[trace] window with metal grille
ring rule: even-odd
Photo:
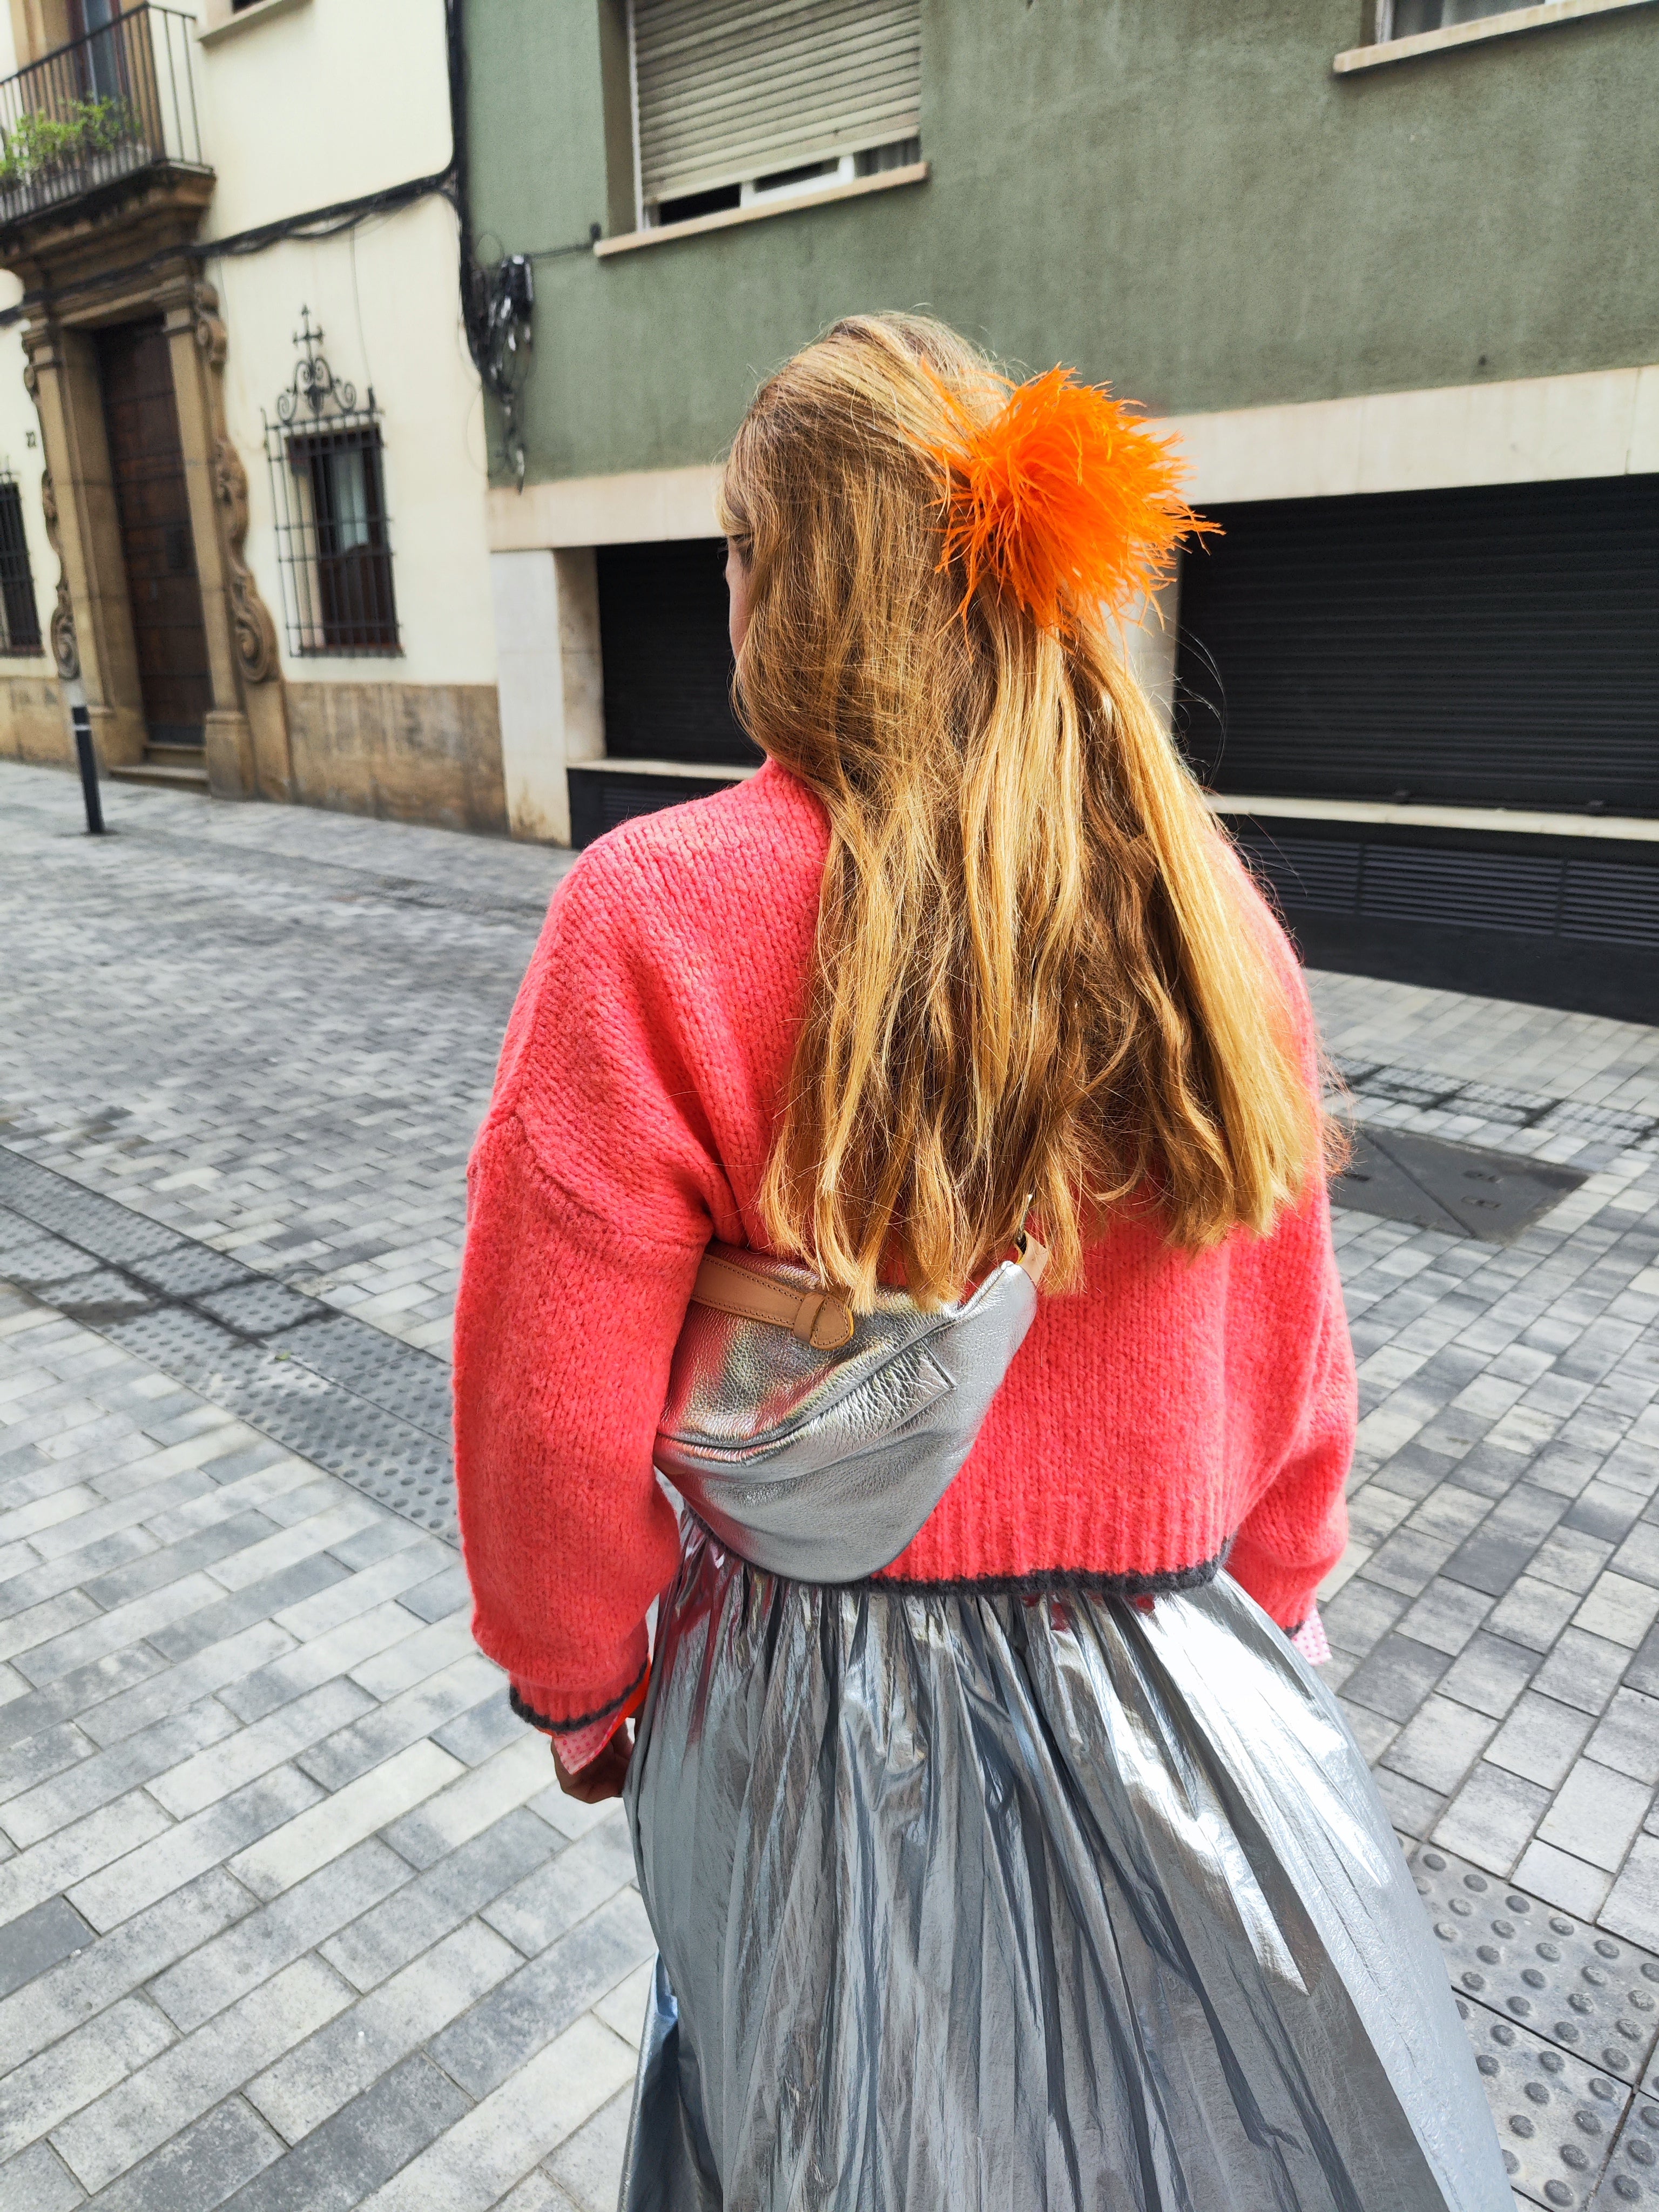
[[[276,422],[265,419],[266,442],[289,650],[297,654],[386,654],[400,653],[382,459],[380,420],[371,388],[361,407],[353,385],[337,380],[317,346],[323,334],[303,312],[296,343],[306,349],[292,385],[277,400]]]
[[[34,654],[41,650],[41,637],[19,486],[9,470],[0,471],[0,652],[10,654]]]
[[[758,9],[749,0],[630,0],[629,21],[635,134],[637,219],[642,228],[789,197],[920,161],[921,0],[781,0]]]

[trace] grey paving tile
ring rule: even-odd
[[[1429,1697],[1382,1755],[1384,1765],[1443,1797],[1454,1792],[1495,1733],[1491,1718],[1440,1694]]]
[[[244,2094],[289,2142],[297,2142],[521,1966],[521,1955],[508,1943],[475,1919],[466,1923],[249,2082]]]
[[[274,1974],[367,1912],[411,1880],[410,1867],[384,1844],[372,1838],[356,1846],[275,1899],[241,1917],[222,1934],[204,1942],[150,1982],[149,1994],[182,2033],[190,2033]]]
[[[1441,1679],[1440,1686],[1443,1695],[1498,1720],[1504,1717],[1540,1665],[1538,1653],[1525,1647],[1477,1630]]]
[[[1533,1685],[1542,1693],[1597,1716],[1607,1708],[1630,1657],[1625,1648],[1571,1626],[1561,1634],[1540,1666]]]
[[[1659,1786],[1659,1699],[1626,1688],[1618,1691],[1585,1749],[1589,1758],[1625,1774],[1651,1789]]]
[[[0,2212],[70,2212],[87,2200],[82,2191],[47,2143],[38,2143],[0,2167]]]
[[[0,2161],[9,2158],[104,2098],[173,2041],[169,2024],[138,1996],[122,2000],[9,2073],[0,2083]]]
[[[292,1649],[294,1639],[272,1622],[258,1620],[170,1667],[151,1656],[131,1687],[125,1677],[112,1686],[115,1693],[88,1699],[79,1711],[79,1727],[100,1746],[112,1745],[215,1692],[222,1692],[240,1681],[250,1668],[261,1668]],[[9,1709],[0,1705],[0,1721]]]
[[[433,1733],[433,1741],[470,1765],[476,1765],[520,1738],[526,1724],[512,1711],[507,1686],[504,1683],[493,1696]]]
[[[300,1755],[298,1765],[327,1790],[339,1789],[401,1749],[430,1735],[437,1727],[499,1692],[500,1672],[481,1655],[473,1651],[374,1710],[318,1747]]]
[[[40,2051],[132,1992],[250,1910],[253,1900],[234,1881],[216,1869],[20,1988],[0,2003],[0,2077],[9,2074]]]
[[[1659,1612],[1659,1589],[1608,1570],[1599,1577],[1573,1615],[1573,1625],[1635,1650],[1640,1647]]]
[[[404,1592],[398,1601],[427,1623],[436,1622],[464,1607],[471,1607],[471,1593],[464,1569],[459,1562]]]
[[[205,1699],[80,1761],[65,1771],[17,1796],[0,1809],[0,1822],[15,1843],[26,1847],[140,1784],[145,1784],[235,1729],[234,1718],[212,1699]]]
[[[1632,1778],[1585,1757],[1575,1762],[1538,1826],[1539,1838],[1611,1873],[1618,1869],[1636,1837],[1651,1802],[1651,1792]]]
[[[95,1940],[91,1925],[61,1896],[54,1896],[0,1929],[0,1999],[7,1996]]]
[[[638,1893],[624,1889],[498,1987],[431,2043],[431,2057],[471,2094],[481,2098],[499,2086],[655,1950]]]
[[[322,1954],[359,1990],[371,1990],[475,1913],[482,1913],[531,1871],[565,1848],[562,1839],[528,1810],[519,1809],[439,1862],[319,1947]],[[511,1929],[501,1929],[516,1941]]]
[[[1547,1790],[1483,1761],[1478,1765],[1431,1831],[1434,1841],[1500,1877],[1510,1874],[1551,1802]]]
[[[1650,1948],[1659,1948],[1659,1840],[1644,1835],[1638,1837],[1601,1911],[1601,1923],[1613,1933]]]
[[[1610,1876],[1604,1871],[1535,1838],[1522,1854],[1513,1872],[1517,1887],[1548,1903],[1554,1904],[1573,1917],[1593,1923],[1600,1914],[1612,1884]]]
[[[1447,1654],[1399,1634],[1385,1635],[1349,1676],[1344,1686],[1345,1703],[1362,1705],[1393,1720],[1409,1721],[1425,1698],[1434,1689],[1451,1662]]]
[[[232,2098],[182,2129],[177,2135],[95,2197],[98,2212],[214,2212],[238,2186],[281,2158],[283,2144],[240,2098]]]
[[[621,2168],[632,2107],[632,2091],[625,2090],[616,2095],[561,2146],[547,2162],[550,2174],[580,2212],[611,2212],[616,2192],[616,2178]]]
[[[245,1856],[248,1847],[318,1802],[322,1793],[294,1767],[283,1767],[188,1819],[179,1821],[79,1883],[70,1893],[73,1904],[100,1930],[108,1929],[235,1853]]]
[[[343,2008],[350,1996],[344,1983],[309,1954],[286,1968],[194,2034],[180,2039],[56,2128],[52,2140],[65,2163],[90,2193],[95,2193],[239,2088],[247,2078]]]
[[[471,2100],[425,2057],[417,2054],[406,2060],[325,2121],[307,2139],[225,2201],[225,2212],[351,2212],[417,2154],[455,2124],[471,2109]]]
[[[1550,1649],[1581,1604],[1573,1593],[1531,1576],[1522,1576],[1486,1616],[1486,1625],[1492,1633],[1545,1653]],[[1597,1621],[1584,1618],[1579,1625],[1596,1631]]]
[[[1519,1702],[1486,1748],[1486,1756],[1495,1766],[1501,1766],[1553,1790],[1560,1789],[1594,1724],[1588,1714],[1530,1691]]]
[[[1400,1636],[1455,1657],[1492,1610],[1492,1601],[1485,1593],[1437,1576],[1401,1617],[1397,1627]]]

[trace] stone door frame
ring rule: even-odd
[[[79,252],[72,285],[53,293],[46,270],[17,266],[26,283],[25,380],[39,409],[46,466],[44,497],[60,557],[59,610],[52,629],[60,674],[82,683],[99,754],[106,768],[143,761],[146,732],[96,357],[95,332],[112,324],[160,318],[169,346],[210,665],[213,702],[204,725],[209,787],[218,796],[291,797],[292,774],[276,629],[243,556],[248,520],[247,477],[226,425],[222,375],[228,342],[216,289],[202,279],[197,258],[182,246],[124,272],[134,240],[125,227],[110,242],[108,278]]]

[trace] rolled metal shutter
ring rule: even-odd
[[[607,753],[612,757],[757,767],[763,757],[735,720],[729,696],[732,665],[728,637],[723,540],[690,540],[599,547],[596,555]]]
[[[632,20],[641,198],[648,205],[737,183],[836,155],[860,151],[916,135],[920,127],[920,0],[634,0]]]
[[[1213,510],[1226,534],[1197,547],[1182,562],[1177,698],[1183,741],[1204,779],[1227,793],[1419,801],[1653,815],[1659,805],[1659,477],[1635,477],[1244,504]]]

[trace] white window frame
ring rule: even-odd
[[[919,133],[912,132],[876,146],[811,161],[811,173],[762,189],[757,176],[782,174],[796,165],[787,164],[738,180],[738,209],[724,211],[727,216],[751,209],[761,210],[811,195],[853,196],[856,186],[884,175],[882,171],[860,173],[857,164],[865,153],[889,153],[892,148],[915,143],[918,151],[912,162],[888,172],[896,180],[909,181],[927,169],[921,157]],[[665,225],[655,202],[648,207],[644,200],[640,107],[635,0],[626,0],[626,10],[635,236],[659,228],[678,232],[686,226],[676,219]],[[690,218],[698,224],[718,218]]]

